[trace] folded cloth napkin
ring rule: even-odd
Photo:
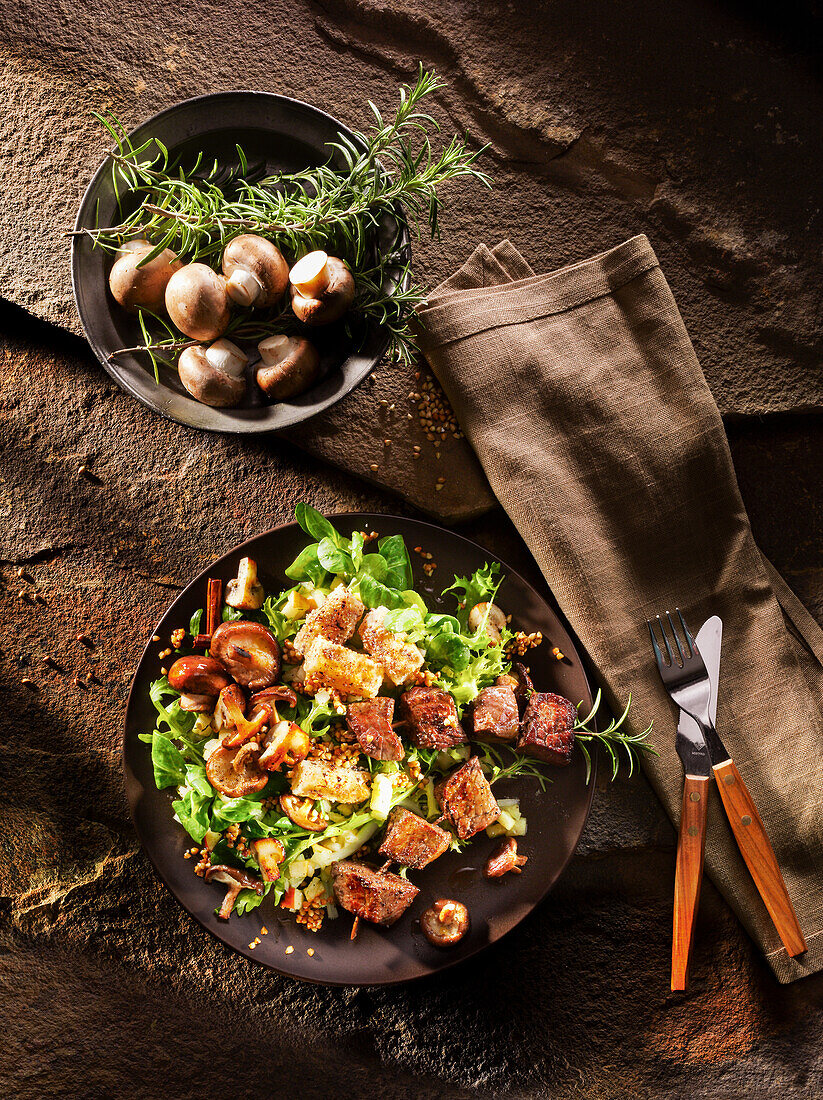
[[[594,662],[610,703],[620,707],[632,693],[631,724],[638,731],[654,720],[651,740],[660,756],[644,755],[644,769],[674,822],[679,819],[683,774],[675,749],[676,709],[664,691],[653,660],[645,619],[678,605],[695,630],[711,613],[722,616],[724,628],[717,726],[762,815],[809,947],[798,960],[787,956],[736,847],[716,791],[712,790],[706,851],[707,871],[765,955],[778,980],[788,983],[823,967],[823,632],[757,549],[739,492],[722,423],[665,278],[647,238],[638,236],[608,252],[538,277],[507,240],[491,251],[480,245],[461,269],[433,292],[420,312],[421,344],[485,470],[493,490],[526,541],[571,626]]]

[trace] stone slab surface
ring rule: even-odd
[[[455,270],[478,242],[510,237],[539,272],[577,260],[643,230],[657,249],[714,393],[723,411],[749,413],[823,406],[819,260],[823,231],[819,199],[821,91],[813,72],[813,48],[820,31],[814,3],[783,9],[720,4],[707,0],[578,4],[576,0],[515,4],[507,0],[421,4],[416,0],[276,0],[242,7],[201,0],[193,5],[166,5],[157,0],[82,0],[78,2],[6,0],[0,11],[0,177],[0,295],[37,317],[77,332],[63,230],[71,224],[81,194],[108,145],[91,111],[110,108],[130,127],[183,97],[243,86],[280,92],[310,101],[355,126],[367,125],[366,98],[390,110],[400,81],[411,77],[419,58],[449,81],[431,109],[446,132],[465,131],[476,144],[489,143],[487,165],[497,180],[492,194],[467,186],[444,215],[442,241],[415,243],[416,273],[430,285]],[[488,509],[493,501],[468,447],[452,441],[439,460],[424,437],[421,460],[410,459],[420,433],[403,412],[394,428],[392,462],[382,462],[383,433],[373,414],[375,397],[403,411],[416,382],[410,369],[383,365],[372,390],[363,387],[292,439],[311,452],[398,491],[433,514],[461,519]],[[436,496],[431,487],[447,466],[448,485]]]
[[[132,671],[156,620],[189,577],[240,539],[288,519],[300,497],[325,510],[398,510],[386,495],[280,442],[258,444],[201,434],[152,418],[101,374],[81,349],[54,351],[54,329],[2,306],[0,477],[0,719],[0,997],[5,1008],[0,1057],[0,1088],[16,1100],[41,1100],[43,1096],[188,1098],[352,1095],[365,1100],[480,1098],[760,1098],[804,1099],[819,1092],[823,1063],[823,975],[780,988],[710,884],[704,887],[690,993],[674,997],[668,991],[674,832],[642,777],[600,783],[580,849],[555,891],[522,926],[477,961],[422,983],[394,990],[336,990],[292,982],[232,954],[189,919],[159,883],[136,843],[123,794],[120,764],[121,723]],[[812,416],[731,426],[733,454],[758,539],[810,607],[823,613],[823,424]],[[536,567],[500,510],[458,527],[541,584]]]

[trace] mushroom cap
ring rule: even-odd
[[[280,646],[274,635],[262,624],[241,620],[234,622],[224,622],[215,630],[210,643],[210,652],[230,673],[238,684],[256,691],[274,684],[280,673]]]
[[[438,899],[420,915],[420,926],[426,937],[434,946],[447,947],[457,943],[467,932],[469,925],[469,915],[465,904],[447,899]]]
[[[184,266],[171,249],[164,249],[160,254],[143,266],[138,266],[140,261],[156,247],[148,241],[139,239],[127,242],[121,248],[109,274],[109,286],[114,299],[129,312],[135,313],[140,309],[146,309],[156,314],[162,314],[165,309],[165,293],[172,276]]]
[[[168,674],[169,685],[176,690],[188,695],[204,695],[217,697],[222,689],[231,684],[231,678],[222,664],[212,656],[193,655],[179,658],[170,668]]]
[[[291,286],[292,308],[299,320],[308,325],[323,325],[331,323],[341,318],[352,304],[355,296],[355,283],[351,272],[344,262],[337,257],[329,256],[326,262],[327,281],[324,288],[316,290],[313,297],[306,297],[295,284]]]
[[[285,400],[298,395],[313,385],[319,373],[320,357],[314,345],[304,337],[296,336],[276,335],[261,341],[258,345],[263,361],[256,371],[256,380],[258,385],[268,397],[274,400]]]
[[[271,306],[281,299],[288,285],[289,273],[288,264],[279,250],[272,242],[260,236],[252,234],[240,234],[232,239],[225,248],[222,260],[222,269],[225,276],[230,279],[236,269],[248,271],[255,277],[262,287],[262,292],[253,303],[255,307],[263,308]]]
[[[229,323],[231,315],[230,302],[226,289],[224,278],[203,263],[191,263],[174,272],[165,289],[165,304],[170,318],[181,332],[193,339],[208,341],[214,340],[222,335]]]
[[[206,774],[211,786],[230,798],[243,797],[263,789],[268,781],[268,775],[261,770],[245,746],[233,749],[222,746],[211,753],[206,763]],[[244,754],[238,769],[234,768],[235,758],[240,753]]]
[[[280,796],[280,807],[293,823],[309,831],[318,832],[323,831],[329,823],[327,818],[314,808],[314,801],[286,793]]]
[[[208,348],[197,346],[184,349],[178,360],[178,374],[185,389],[197,400],[212,407],[234,407],[243,399],[246,389],[244,370],[247,358],[243,352],[228,340],[218,340]]]

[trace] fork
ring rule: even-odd
[[[647,620],[657,664],[664,686],[677,706],[692,717],[699,727],[709,754],[713,774],[738,847],[770,916],[789,955],[796,956],[806,951],[807,947],[771,844],[754,802],[735,764],[720,739],[710,716],[711,685],[704,661],[681,612],[675,608],[685,640],[682,645],[671,614],[665,613],[675,650],[670,642],[663,619],[658,615],[657,622],[665,647],[666,659],[661,651],[652,623]]]

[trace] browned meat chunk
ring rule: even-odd
[[[574,725],[578,717],[577,709],[570,701],[561,696],[551,693],[533,692],[525,709],[517,745],[518,751],[558,766],[564,766],[570,763],[574,746]]]
[[[400,696],[400,715],[407,725],[410,739],[415,746],[429,749],[444,750],[466,741],[466,736],[459,722],[455,703],[449,692],[433,687],[417,686]]]
[[[394,712],[394,700],[386,697],[378,697],[370,700],[349,704],[347,711],[347,723],[349,730],[356,736],[363,753],[376,760],[401,760],[404,756],[403,744],[391,725]]]
[[[474,736],[482,740],[512,742],[516,740],[519,730],[520,718],[518,705],[513,689],[509,686],[492,686],[481,690],[474,701],[472,713]]]
[[[380,854],[404,866],[415,869],[422,869],[445,852],[449,846],[450,836],[444,829],[401,807],[395,807],[389,815],[385,837],[379,850]]]
[[[413,901],[419,891],[413,884],[400,876],[389,872],[376,871],[359,862],[343,861],[332,864],[333,888],[336,900],[342,908],[365,920],[386,926],[395,923]]]
[[[495,822],[500,814],[500,809],[483,772],[478,757],[474,756],[466,763],[435,787],[435,795],[443,813],[455,829],[460,839],[466,840]]]

